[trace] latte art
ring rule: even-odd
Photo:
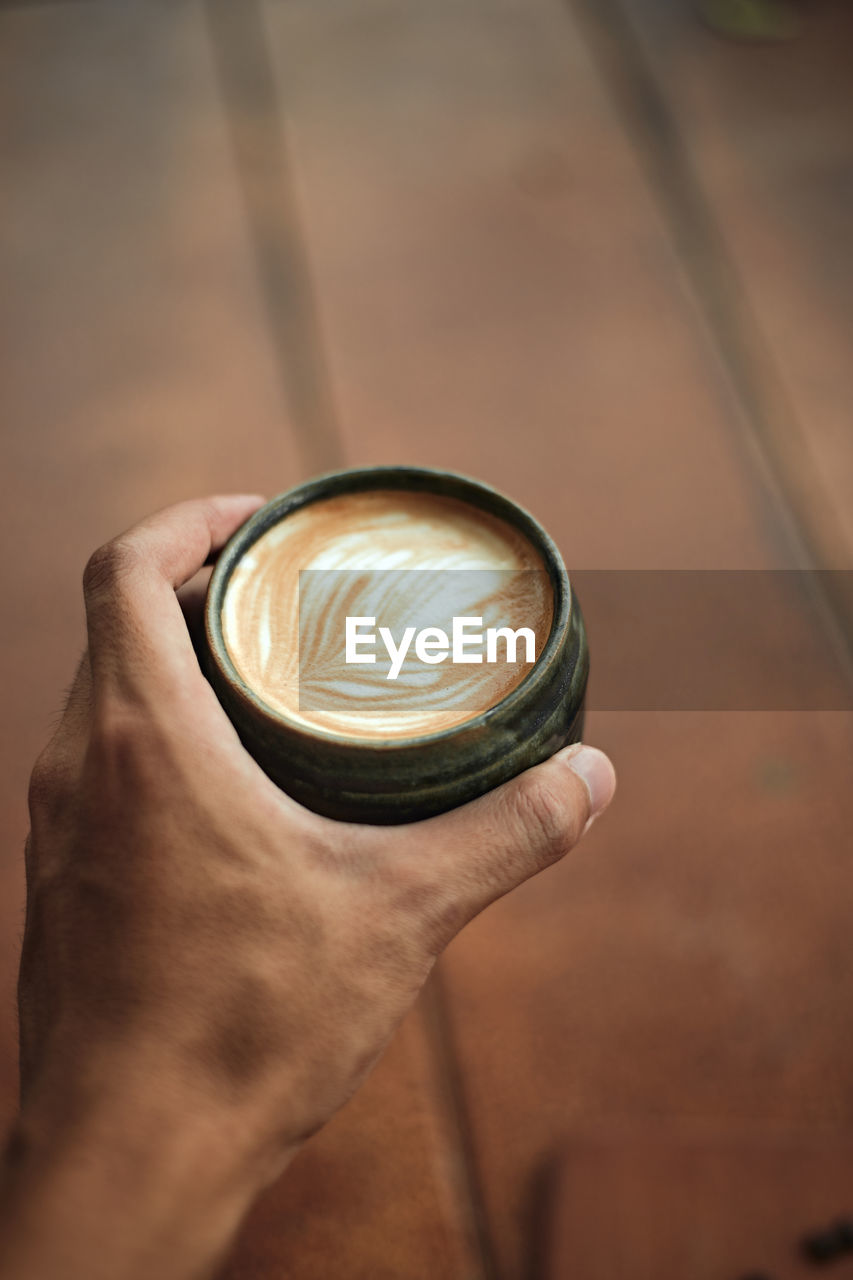
[[[427,650],[411,640],[417,632],[451,632],[458,617],[477,619],[484,635],[492,628],[500,637],[523,628],[535,633],[535,656],[540,656],[552,626],[553,592],[542,557],[532,543],[509,523],[467,502],[437,494],[378,489],[337,495],[302,506],[261,535],[238,562],[225,589],[221,617],[224,645],[240,677],[264,704],[302,726],[358,739],[402,739],[430,734],[466,722],[501,701],[530,671],[532,649],[524,643],[475,655],[460,663],[417,658]],[[372,618],[399,662],[390,682],[387,648],[376,647],[373,665],[346,664],[347,617]]]

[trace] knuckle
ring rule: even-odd
[[[215,498],[209,497],[201,500],[200,509],[202,520],[212,527],[222,518],[222,510],[219,503]]]
[[[31,770],[28,787],[28,803],[31,817],[47,808],[52,804],[56,783],[56,773],[47,749],[40,753]]]
[[[101,798],[105,805],[107,794],[120,797],[127,794],[129,787],[135,797],[145,797],[149,802],[156,797],[165,802],[167,783],[171,794],[186,785],[180,755],[175,749],[174,736],[169,724],[154,716],[149,707],[130,703],[114,696],[103,697],[93,713],[86,756],[86,778],[99,787]]]
[[[92,719],[91,737],[98,745],[113,750],[124,750],[134,745],[138,736],[139,727],[137,714],[118,700],[104,699],[96,709]]]
[[[139,753],[140,723],[138,714],[117,700],[105,700],[96,709],[92,719],[88,750],[90,759],[94,759],[99,768],[121,769],[132,764]]]
[[[66,813],[73,796],[73,789],[68,762],[50,744],[40,754],[33,765],[28,782],[27,798],[30,820],[33,827],[41,830],[45,823],[54,823]]]
[[[120,537],[102,545],[90,555],[83,572],[83,589],[87,596],[114,588],[121,581],[134,569],[139,559],[139,552],[135,544],[126,538]]]
[[[514,793],[514,801],[517,818],[525,833],[532,837],[545,862],[557,860],[572,847],[579,835],[579,824],[568,795],[560,791],[545,777],[531,775],[520,778]]]

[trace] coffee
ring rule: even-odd
[[[208,589],[200,664],[247,751],[274,782],[299,802],[330,818],[353,822],[398,823],[426,818],[471,800],[582,737],[589,658],[582,614],[557,547],[530,513],[488,485],[452,472],[405,465],[355,468],[319,476],[269,500],[232,536],[217,560]]]
[[[221,619],[224,642],[239,676],[269,708],[306,727],[364,739],[403,739],[436,732],[465,722],[498,703],[524,679],[547,639],[553,618],[553,592],[541,552],[517,529],[493,513],[444,494],[378,489],[337,495],[301,507],[262,534],[235,566],[224,596]],[[361,644],[350,665],[344,660],[348,618],[362,621],[349,632]],[[456,630],[465,640],[454,662],[450,636],[459,617],[470,621]],[[492,648],[477,642],[477,619],[481,635],[497,634]],[[507,632],[526,632],[514,645]],[[448,637],[443,657],[441,635]]]

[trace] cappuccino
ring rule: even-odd
[[[236,563],[225,592],[220,619],[224,644],[240,678],[267,707],[307,729],[360,739],[397,741],[439,732],[475,718],[505,698],[527,675],[548,638],[553,618],[553,590],[542,554],[522,532],[495,514],[447,494],[379,488],[327,497],[301,507],[265,531]]]
[[[273,782],[302,804],[330,818],[352,822],[399,823],[425,819],[473,799],[581,738],[589,660],[583,617],[558,549],[532,515],[489,485],[449,471],[409,466],[376,466],[327,473],[272,498],[233,535],[219,556],[208,586],[200,664],[246,749]]]

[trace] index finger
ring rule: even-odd
[[[144,691],[154,680],[161,689],[182,690],[201,676],[176,590],[191,578],[265,500],[261,495],[216,495],[184,501],[156,512],[95,551],[86,565],[83,578],[92,677],[95,693],[107,684]]]

